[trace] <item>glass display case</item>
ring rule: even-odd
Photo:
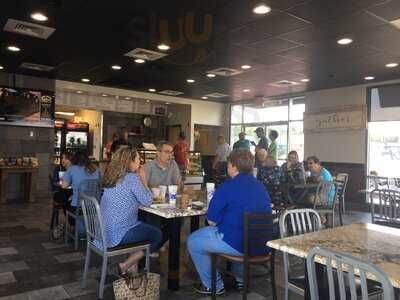
[[[203,176],[202,164],[201,159],[201,152],[191,151],[189,153],[189,163],[188,168],[189,172],[189,176]]]
[[[140,158],[141,164],[144,164],[155,159],[156,157],[156,150],[138,149],[138,151]]]

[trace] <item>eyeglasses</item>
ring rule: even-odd
[[[160,151],[166,154],[173,154],[173,151],[172,151],[162,150],[164,151]]]

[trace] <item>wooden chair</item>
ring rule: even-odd
[[[274,267],[273,258],[274,252],[269,252],[270,249],[266,246],[267,241],[273,239],[276,234],[277,229],[273,222],[275,216],[271,214],[261,213],[244,213],[244,248],[243,256],[232,256],[221,253],[212,254],[212,278],[211,287],[212,293],[211,298],[215,300],[216,298],[216,266],[217,258],[223,258],[230,262],[234,262],[243,263],[244,266],[243,271],[243,284],[242,299],[246,300],[249,287],[250,269],[250,264],[265,264],[266,262],[270,262],[271,282],[274,282]],[[272,284],[273,288],[273,296],[276,300],[275,284]],[[260,255],[260,251],[266,253]]]

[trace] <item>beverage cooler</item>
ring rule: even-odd
[[[64,120],[55,120],[55,139],[54,162],[56,164],[60,164],[62,154],[67,152],[73,154],[79,150],[88,151],[89,129],[89,123],[77,123],[71,122]]]

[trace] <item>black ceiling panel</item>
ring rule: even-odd
[[[113,2],[89,0],[59,1],[35,0],[2,0],[0,4],[0,29],[4,26],[9,18],[31,22],[30,12],[42,9],[50,18],[44,25],[56,28],[55,32],[47,41],[1,30],[0,35],[0,64],[7,72],[79,81],[84,77],[89,77],[94,84],[145,91],[149,88],[178,90],[184,92],[184,97],[198,98],[212,92],[226,93],[228,97],[212,100],[225,102],[251,99],[257,96],[268,96],[364,83],[364,76],[371,75],[380,80],[400,78],[399,68],[389,69],[384,66],[389,62],[400,62],[400,30],[386,22],[400,18],[400,1],[394,0],[267,0],[273,11],[266,15],[255,15],[252,11],[258,0],[181,0],[117,1]],[[157,51],[157,45],[162,41],[172,46],[166,57],[139,65],[123,54],[138,47]],[[222,67],[240,69],[243,64],[250,64],[252,69],[235,76],[210,78],[206,77],[206,71]],[[40,72],[19,68],[22,62],[28,62],[53,66],[54,70],[50,72]],[[302,83],[289,88],[275,87],[270,84],[283,79],[297,81],[306,77],[310,79],[309,84]],[[345,35],[351,36],[355,42],[345,47],[336,44],[337,38]],[[11,53],[5,49],[9,44],[16,44],[23,50],[18,53]],[[120,64],[124,69],[115,72],[109,67],[113,64]],[[185,81],[189,78],[195,79],[197,83],[189,84]],[[243,93],[244,88],[250,89],[250,93]]]

